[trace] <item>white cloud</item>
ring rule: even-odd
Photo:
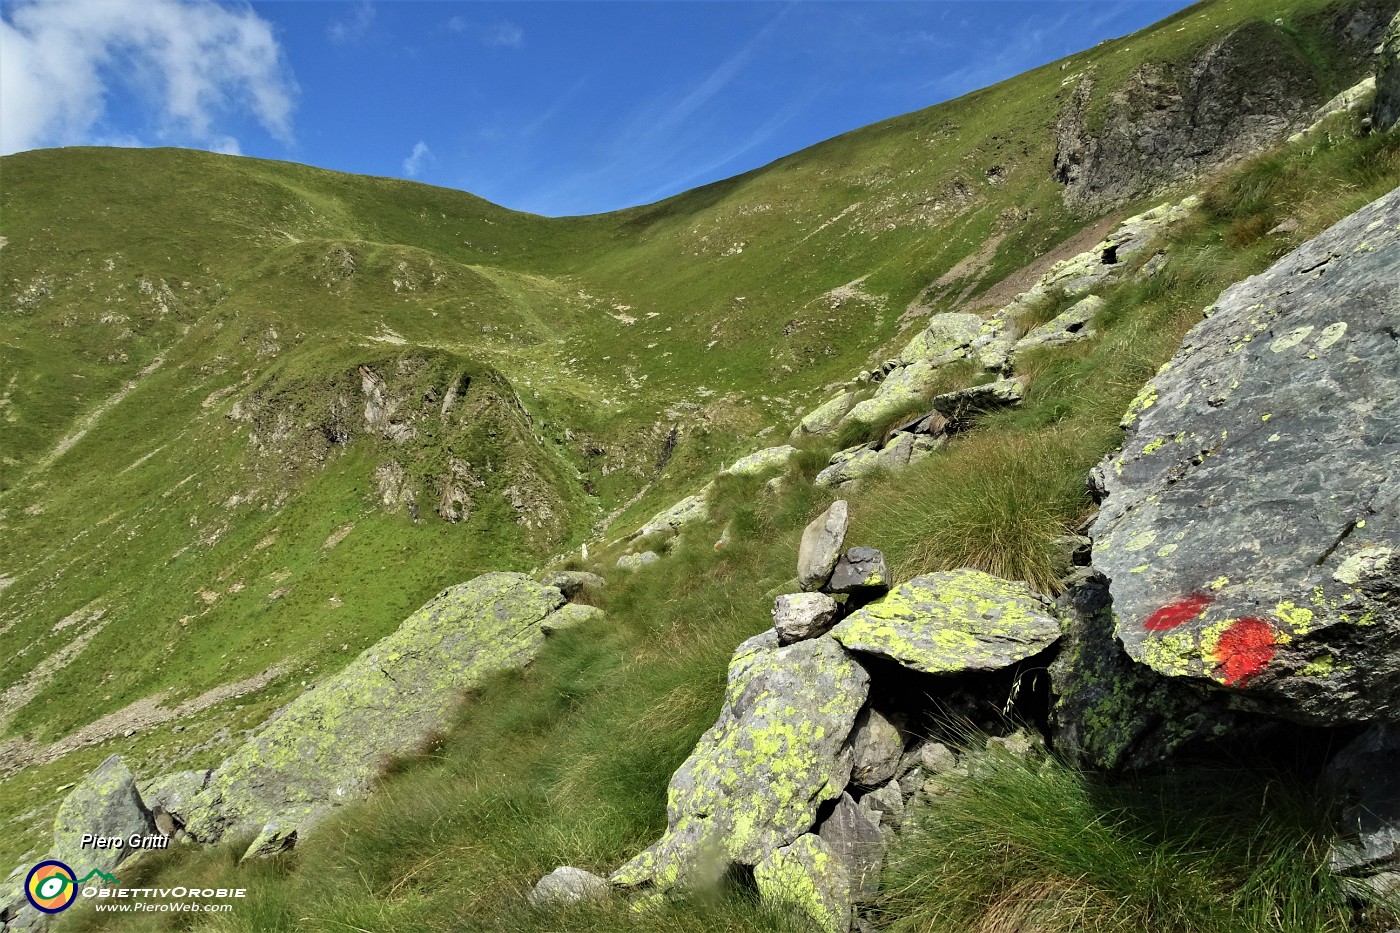
[[[453,32],[474,36],[483,46],[519,49],[524,45],[525,33],[522,27],[508,20],[498,20],[493,23],[478,22],[459,16],[452,16],[445,24],[447,29]]]
[[[332,41],[342,44],[355,44],[363,40],[368,33],[376,17],[376,11],[370,0],[361,0],[354,8],[349,18],[333,22],[327,31]]]
[[[435,160],[434,156],[425,142],[420,140],[415,145],[411,153],[403,162],[403,169],[405,174],[410,177],[416,177],[425,166]]]
[[[30,1],[8,7],[0,21],[0,154],[43,146],[90,143],[112,136],[129,139],[131,134],[102,126],[108,98],[120,93],[150,102],[161,141],[191,142],[220,151],[237,151],[238,141],[215,127],[218,119],[233,110],[248,111],[272,136],[289,142],[295,86],[271,26],[247,6],[227,7],[209,0],[74,0],[46,3]]]

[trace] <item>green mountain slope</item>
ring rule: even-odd
[[[1347,23],[1373,5],[1215,0],[1147,30],[946,104],[850,133],[745,175],[644,207],[594,217],[550,219],[510,211],[461,192],[277,163],[174,150],[65,149],[0,159],[0,572],[0,778],[1,858],[17,858],[35,842],[58,788],[115,749],[158,769],[217,762],[233,737],[385,633],[440,588],[489,569],[530,569],[608,530],[612,538],[689,491],[718,465],[781,435],[831,385],[869,367],[932,311],[993,306],[993,287],[1091,225],[1146,203],[1147,189],[1124,202],[1070,209],[1055,173],[1055,123],[1088,72],[1096,76],[1086,113],[1101,113],[1145,62],[1187,63],[1241,23],[1263,24],[1306,79],[1305,110],[1354,82],[1370,49],[1347,38]],[[177,735],[166,712],[183,704]]]

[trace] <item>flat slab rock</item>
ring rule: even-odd
[[[741,644],[730,664],[725,702],[717,721],[704,735],[671,780],[668,791],[668,830],[659,841],[620,868],[610,880],[628,888],[649,884],[660,890],[713,883],[733,864],[754,865],[810,830],[821,805],[840,796],[852,773],[852,754],[846,742],[869,690],[869,674],[828,635],[780,648],[772,630]]]
[[[831,636],[850,650],[889,658],[906,667],[926,673],[941,674],[1002,669],[1043,651],[1061,637],[1061,627],[1043,600],[1022,583],[1004,580],[979,571],[964,569],[913,578],[876,601],[857,610],[831,630]]]
[[[1400,483],[1400,240],[1400,194],[1393,191],[1286,256],[1264,273],[1229,288],[1175,356],[1142,391],[1124,418],[1128,433],[1122,452],[1095,469],[1106,498],[1092,530],[1094,566],[1109,578],[1119,637],[1131,657],[1162,674],[1224,687],[1236,705],[1318,725],[1369,719],[1400,701],[1400,604],[1394,597],[1400,582]]]
[[[340,672],[290,703],[220,765],[189,809],[186,832],[203,843],[231,835],[259,833],[248,853],[265,853],[288,847],[298,833],[336,806],[365,795],[388,758],[408,752],[448,723],[460,693],[493,672],[522,666],[544,643],[540,623],[564,602],[559,591],[517,573],[488,573],[464,584],[448,588],[404,621],[394,633],[375,643]]]

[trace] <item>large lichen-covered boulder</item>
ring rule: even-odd
[[[1161,674],[1225,689],[1234,705],[1307,723],[1328,724],[1370,719],[1400,701],[1400,489],[1395,479],[1400,452],[1400,193],[1391,192],[1286,256],[1264,273],[1229,288],[1128,410],[1125,447],[1095,470],[1104,505],[1092,528],[1094,566],[1109,578],[1119,638],[1132,657]]]
[[[934,386],[938,377],[937,367],[927,362],[921,361],[893,370],[880,385],[874,396],[853,406],[842,419],[841,424],[856,422],[878,425],[923,400]]]
[[[742,476],[756,476],[768,471],[785,467],[790,458],[798,451],[788,444],[776,447],[766,448],[741,458],[721,471],[721,475]]]
[[[889,658],[904,666],[925,673],[942,674],[1003,669],[1042,651],[1058,641],[1062,629],[1044,600],[1022,583],[1004,580],[976,570],[963,569],[912,578],[878,600],[855,611],[832,630],[830,636],[850,650]]]
[[[976,314],[950,313],[935,314],[924,329],[917,334],[901,352],[898,358],[901,363],[908,364],[922,362],[937,367],[966,357],[975,341],[983,334],[987,324]]]
[[[804,436],[829,434],[835,430],[844,416],[855,403],[856,396],[854,392],[847,391],[836,396],[804,416],[792,433],[790,439],[797,439]]]
[[[126,839],[133,835],[148,835],[155,832],[155,825],[150,812],[139,794],[134,776],[120,755],[113,754],[106,759],[71,791],[59,807],[53,828],[54,857],[84,874],[91,870],[111,871],[122,859],[137,850],[127,848],[103,849],[81,846],[82,838],[85,834]]]
[[[674,505],[656,514],[631,537],[642,538],[655,534],[674,534],[687,525],[704,520],[708,514],[708,505],[706,491],[687,497]]]
[[[1376,94],[1373,105],[1373,123],[1376,130],[1387,130],[1400,121],[1400,12],[1390,22],[1381,46],[1376,75]]]
[[[290,703],[220,765],[190,811],[186,832],[207,843],[232,834],[260,832],[254,847],[267,851],[290,844],[295,835],[336,806],[366,795],[379,770],[392,756],[406,754],[447,723],[461,693],[492,673],[524,665],[543,645],[541,622],[564,603],[560,592],[517,573],[489,573],[443,591],[341,671]]]
[[[852,915],[852,891],[845,864],[818,835],[808,833],[801,836],[789,845],[776,849],[754,867],[754,883],[761,897],[769,901],[790,905],[807,914],[827,933],[846,933],[850,930]]]
[[[668,793],[668,829],[662,838],[613,874],[612,883],[630,887],[650,884],[661,890],[716,881],[733,863],[752,866],[812,828],[820,805],[839,796],[850,778],[853,757],[846,741],[868,691],[869,677],[865,669],[827,635],[780,648],[772,630],[741,644],[730,664],[725,701],[720,715],[670,781]]]

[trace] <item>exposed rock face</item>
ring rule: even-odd
[[[945,431],[954,432],[966,428],[977,415],[1018,404],[1022,399],[1025,387],[1024,380],[1019,378],[1003,378],[988,384],[971,387],[938,396],[932,400],[931,407],[946,420]]]
[[[135,850],[83,848],[80,843],[84,834],[126,838],[134,834],[145,835],[155,833],[155,825],[150,812],[139,795],[134,777],[120,755],[111,755],[81,781],[60,806],[54,826],[54,857],[83,874],[93,869],[110,871]]]
[[[635,570],[660,560],[659,555],[653,551],[645,551],[640,553],[624,555],[618,558],[616,565],[619,569],[630,570]]]
[[[851,926],[852,894],[844,865],[818,835],[808,833],[800,837],[791,844],[777,849],[755,866],[754,878],[757,889],[764,899],[797,907],[809,916],[827,933],[847,933]]]
[[[937,367],[927,362],[919,361],[895,370],[880,385],[873,397],[857,404],[842,418],[842,423],[853,422],[877,424],[894,416],[900,411],[924,398],[934,385],[937,378]]]
[[[638,538],[660,533],[673,534],[688,524],[703,520],[708,516],[707,494],[703,491],[698,494],[690,496],[652,517],[633,537]]]
[[[190,770],[165,775],[155,779],[140,789],[142,801],[154,811],[158,808],[174,817],[181,826],[187,821],[186,815],[199,794],[207,785],[213,771],[208,770]]]
[[[917,577],[899,586],[884,597],[855,611],[832,630],[831,636],[850,650],[884,656],[912,669],[928,673],[941,674],[1002,669],[1046,649],[1060,637],[1060,626],[1044,603],[1025,584],[1003,580],[979,571],[965,569]]]
[[[777,596],[773,609],[774,628],[783,645],[819,636],[829,630],[838,618],[840,607],[830,596],[820,593],[801,593]]]
[[[1089,325],[1093,317],[1106,303],[1100,298],[1091,294],[1048,322],[1034,328],[1016,343],[1013,354],[1018,354],[1033,348],[1064,345],[1093,337],[1096,333]]]
[[[833,432],[855,402],[855,392],[844,392],[805,415],[792,433],[792,439],[810,435],[824,435]]]
[[[767,448],[745,456],[721,471],[721,475],[750,476],[759,475],[770,470],[782,468],[797,451],[793,446],[784,445],[777,447]]]
[[[588,900],[607,898],[610,889],[605,879],[584,870],[568,866],[561,866],[542,878],[535,886],[527,897],[530,904],[536,907],[548,907]]]
[[[1376,76],[1376,95],[1373,106],[1373,123],[1376,130],[1387,130],[1400,121],[1400,12],[1390,23],[1382,42]]]
[[[1228,289],[1171,362],[1145,387],[1124,418],[1129,430],[1123,451],[1096,469],[1106,499],[1092,529],[1094,566],[1109,578],[1119,638],[1133,658],[1163,675],[1226,688],[1235,705],[1318,725],[1370,719],[1400,702],[1400,602],[1400,491],[1394,469],[1400,455],[1400,192],[1391,192],[1288,255],[1264,273]]]
[[[932,316],[926,328],[918,333],[900,354],[899,361],[904,364],[922,362],[937,367],[966,357],[973,345],[985,330],[985,323],[978,315],[961,313],[941,313]]]
[[[541,622],[564,602],[558,590],[516,573],[490,573],[444,591],[406,620],[397,630],[368,649],[340,673],[286,706],[253,738],[222,763],[194,804],[185,830],[202,842],[212,842],[230,834],[261,832],[249,852],[286,847],[300,831],[338,805],[363,796],[387,758],[406,753],[447,723],[460,692],[490,673],[525,664],[542,646]]]
[[[1080,767],[1114,770],[1143,768],[1159,763],[1186,742],[1234,726],[1235,716],[1223,703],[1190,684],[1167,678],[1132,660],[1116,639],[1107,583],[1100,578],[1092,578],[1067,593],[1068,608],[1074,617],[1049,671],[1055,700],[1050,715],[1050,734],[1057,752]]]
[[[1120,89],[1101,102],[1095,102],[1093,72],[1082,77],[1057,126],[1055,177],[1065,186],[1064,197],[1068,206],[1089,208],[1138,196],[1165,184],[1254,151],[1284,136],[1328,95],[1283,29],[1258,21],[1234,29],[1187,64],[1176,69],[1153,62],[1143,65]],[[1090,127],[1101,120],[1101,129]]]
[[[798,558],[798,579],[802,589],[810,591],[820,589],[828,580],[839,558],[849,522],[847,501],[837,500],[807,526],[802,536]]]
[[[868,691],[869,674],[827,635],[780,648],[772,630],[740,645],[731,662],[725,702],[719,717],[669,783],[668,829],[663,838],[619,869],[612,877],[613,883],[631,887],[649,883],[661,889],[714,882],[734,863],[754,866],[775,850],[789,844],[813,827],[820,804],[839,796],[851,776],[852,753],[845,743]]]

